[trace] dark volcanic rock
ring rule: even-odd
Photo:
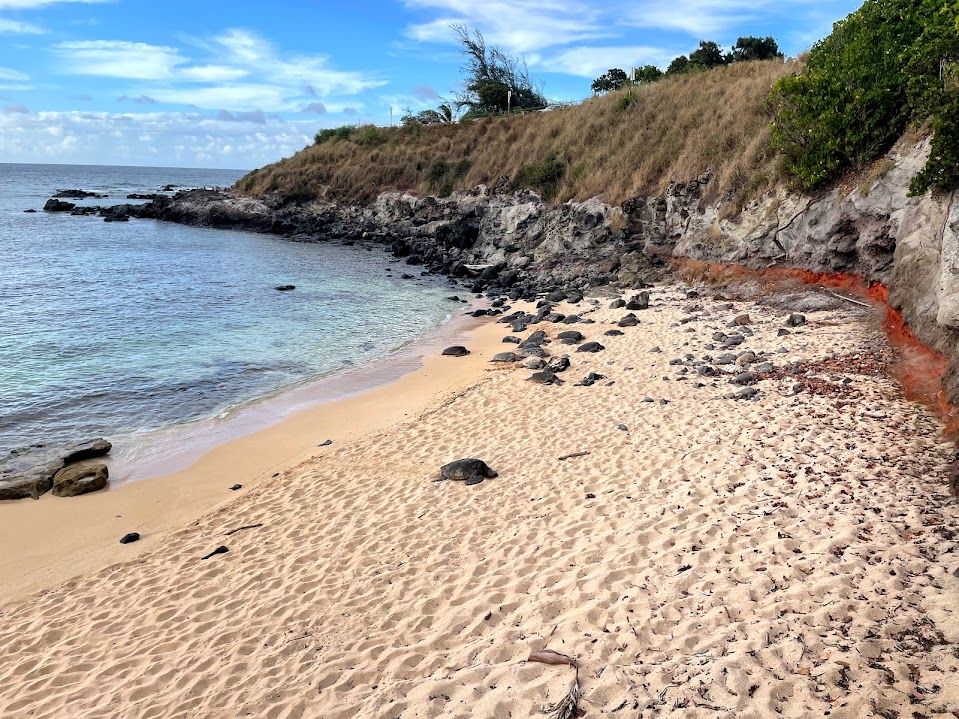
[[[609,309],[618,309],[623,308],[627,305],[626,301],[620,298],[615,300],[610,304]]]
[[[789,317],[786,322],[786,327],[798,327],[806,325],[806,319],[804,315],[796,313],[792,313]]]
[[[462,346],[451,346],[446,348],[442,351],[442,355],[444,356],[461,357],[469,355],[470,353],[468,349]]]
[[[44,211],[51,212],[68,212],[73,210],[77,207],[75,204],[54,199],[49,199],[43,207]]]
[[[649,299],[650,295],[648,291],[644,291],[630,298],[630,299],[626,305],[626,310],[646,310],[649,306]]]
[[[296,285],[281,285],[274,288],[274,289],[281,292],[285,292],[292,291],[296,289]]]
[[[98,458],[108,455],[112,449],[112,443],[102,438],[96,438],[68,447],[63,453],[63,464],[69,464],[85,460]]]
[[[53,479],[53,494],[62,497],[72,497],[100,490],[106,487],[109,475],[108,469],[105,464],[99,464],[88,466],[74,464],[66,467],[57,472]]]
[[[94,198],[101,199],[106,198],[109,196],[92,192],[84,191],[80,189],[70,189],[66,190],[59,190],[51,197],[59,199],[77,199]]]

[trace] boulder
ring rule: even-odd
[[[611,309],[617,309],[624,308],[627,304],[625,300],[621,299],[617,299],[612,301],[609,307]]]
[[[100,490],[106,487],[109,475],[108,469],[105,464],[84,465],[80,464],[74,464],[66,467],[57,472],[53,479],[53,495],[63,497],[72,497]]]
[[[17,500],[29,498],[36,499],[50,490],[52,486],[51,478],[38,475],[24,476],[7,479],[0,478],[0,501],[7,500]]]
[[[63,463],[68,464],[85,460],[98,458],[109,454],[112,449],[112,443],[102,438],[97,438],[73,445],[64,450]]]
[[[649,299],[650,295],[648,291],[644,291],[630,298],[630,299],[626,305],[626,310],[646,310],[649,306]]]
[[[73,203],[65,202],[55,199],[49,199],[44,205],[43,210],[49,212],[68,212],[74,210],[77,206]]]
[[[442,352],[442,356],[461,357],[466,356],[470,354],[469,350],[462,346],[452,346],[445,348]]]
[[[296,285],[281,285],[275,287],[275,290],[282,292],[286,292],[291,291],[296,289]]]

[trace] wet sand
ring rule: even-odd
[[[888,346],[866,312],[853,306],[806,314],[810,323],[778,337],[789,311],[747,302],[689,298],[676,287],[662,287],[622,337],[603,336],[626,311],[578,305],[596,325],[533,325],[551,335],[574,328],[607,348],[592,355],[552,342],[547,349],[573,361],[558,387],[528,382],[531,371],[488,363],[510,328],[487,323],[469,339],[470,358],[431,358],[423,370],[383,389],[317,408],[211,453],[185,473],[55,505],[45,500],[1,511],[4,548],[0,584],[13,598],[0,609],[0,715],[7,717],[516,717],[537,715],[569,689],[570,669],[525,662],[531,651],[548,647],[578,659],[586,716],[780,717],[954,717],[959,709],[959,506],[948,495],[946,471],[955,446],[940,439],[938,423],[881,372]],[[757,377],[755,400],[732,400],[731,366],[705,371],[669,362],[723,353],[705,348],[744,311],[752,334],[734,351],[766,351],[774,369]],[[441,464],[470,455],[486,460],[500,475],[477,486],[432,482]],[[67,526],[73,538],[50,557],[46,534]],[[140,530],[145,541],[120,548],[119,535]],[[607,376],[590,387],[573,386],[590,371]],[[238,497],[226,490],[235,481],[246,485]],[[228,553],[200,559],[222,544]]]

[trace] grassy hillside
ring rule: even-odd
[[[613,204],[635,196],[662,192],[671,180],[690,180],[711,169],[715,174],[712,190],[718,194],[730,192],[742,202],[772,187],[779,178],[779,161],[770,148],[770,117],[764,105],[776,80],[799,69],[796,64],[771,61],[739,63],[710,71],[667,78],[656,83],[587,100],[579,106],[520,116],[482,119],[455,125],[436,125],[407,128],[362,128],[347,139],[333,139],[306,148],[290,158],[254,171],[237,183],[237,190],[260,197],[276,191],[295,201],[320,197],[365,204],[386,190],[407,190],[422,194],[444,194],[483,183],[533,188],[558,201],[599,196]]]

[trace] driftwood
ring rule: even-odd
[[[247,525],[233,529],[225,533],[225,536],[230,536],[241,531],[259,528],[263,526],[261,522],[260,524]]]
[[[853,299],[849,297],[836,293],[826,290],[825,293],[837,299],[843,300],[859,306],[868,308],[872,306],[868,303]]]
[[[569,691],[560,702],[547,708],[547,711],[553,719],[571,719],[585,715],[585,710],[581,709],[578,705],[582,697],[578,679],[578,662],[573,658],[549,649],[545,649],[531,653],[527,661],[542,663],[550,665],[565,665],[574,668],[574,681]]]
[[[581,457],[585,456],[590,455],[590,451],[582,451],[562,456],[558,458],[558,461],[565,461],[569,459]]]

